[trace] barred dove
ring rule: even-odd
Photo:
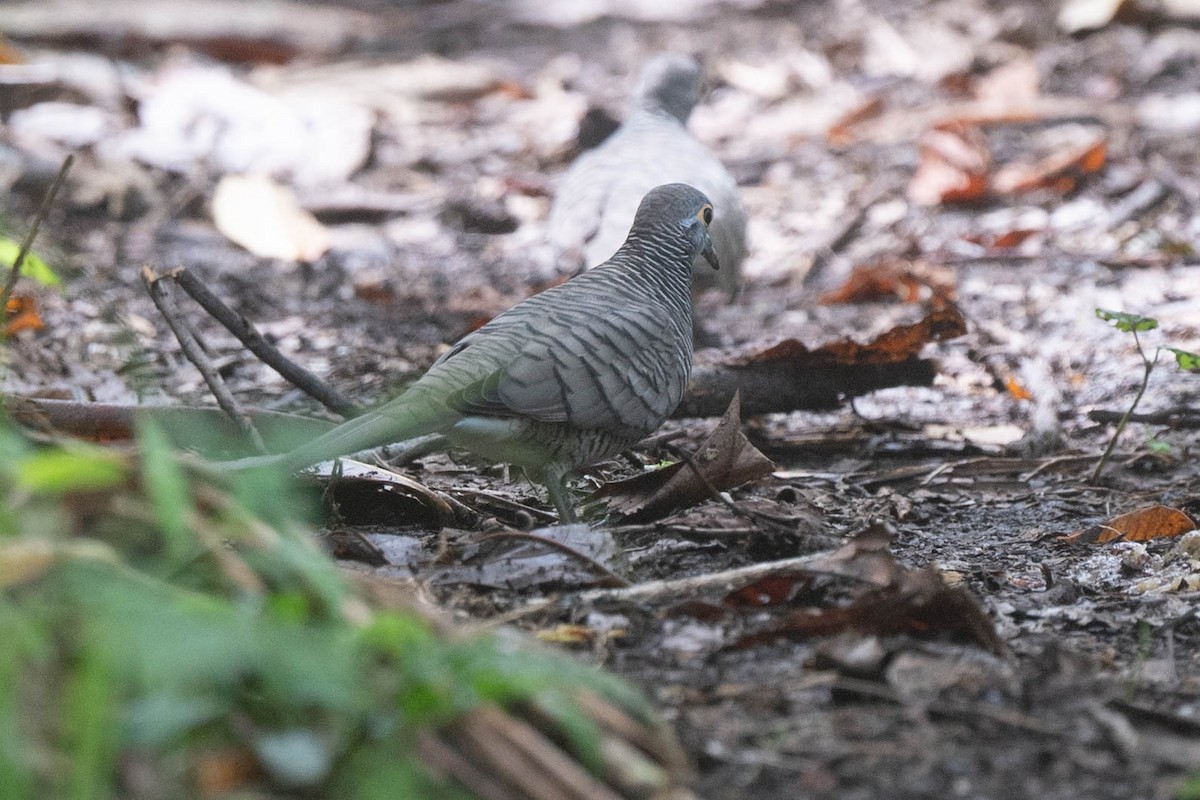
[[[642,70],[626,121],[605,142],[576,159],[560,184],[548,220],[548,240],[559,252],[579,254],[587,268],[607,260],[622,242],[643,194],[656,185],[676,181],[694,186],[708,196],[720,213],[709,231],[722,269],[715,276],[699,261],[695,264],[698,289],[718,285],[733,297],[740,285],[740,266],[746,251],[746,215],[741,203],[736,182],[714,155],[687,130],[686,123],[699,95],[701,71],[694,58],[675,54],[660,54],[649,61]]]
[[[653,188],[640,204],[625,242],[605,264],[519,303],[458,342],[403,394],[375,410],[341,425],[287,454],[231,462],[236,470],[271,463],[291,470],[329,458],[430,433],[441,432],[449,441],[486,458],[522,466],[530,478],[545,485],[564,522],[575,518],[563,483],[568,472],[614,455],[654,431],[680,402],[688,383],[692,361],[692,263],[701,255],[716,269],[718,262],[709,232],[714,208],[700,191],[680,183]]]

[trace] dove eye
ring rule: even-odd
[[[713,217],[713,207],[707,204],[702,207],[699,215],[705,225],[707,226],[711,224]]]

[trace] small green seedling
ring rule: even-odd
[[[1119,437],[1146,391],[1150,377],[1161,353],[1165,350],[1174,354],[1178,366],[1184,370],[1193,371],[1200,369],[1200,354],[1162,345],[1155,348],[1152,357],[1148,356],[1139,337],[1139,333],[1156,329],[1159,323],[1156,319],[1139,315],[1096,308],[1095,312],[1098,318],[1111,323],[1119,330],[1132,334],[1138,352],[1142,359],[1144,369],[1142,382],[1128,410],[1122,415],[1092,476],[1092,482],[1097,481],[1109,459]]]

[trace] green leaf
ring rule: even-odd
[[[70,759],[70,783],[69,796],[75,798],[99,798],[108,796],[112,762],[118,747],[118,726],[114,724],[116,720],[116,683],[110,664],[99,648],[85,645],[68,679],[63,723]]]
[[[46,262],[32,252],[27,252],[21,268],[21,274],[34,280],[46,286],[61,286],[61,279]],[[0,237],[0,264],[10,270],[20,250],[20,243],[6,237]]]
[[[138,415],[137,420],[137,436],[142,449],[141,471],[143,481],[155,512],[155,518],[163,535],[168,559],[173,564],[179,565],[197,549],[188,527],[188,518],[192,505],[186,477],[173,455],[166,435],[161,426],[145,415]]]
[[[103,489],[116,486],[125,479],[125,469],[120,456],[94,447],[79,446],[68,449],[49,449],[35,452],[16,466],[16,482],[23,487],[37,492],[56,494],[74,491]]]
[[[1166,347],[1166,349],[1173,353],[1179,367],[1188,371],[1200,371],[1200,354],[1172,347]]]
[[[1135,314],[1095,308],[1095,313],[1099,319],[1113,323],[1116,328],[1125,332],[1137,332],[1153,330],[1157,328],[1159,323],[1156,319]]]

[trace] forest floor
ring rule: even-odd
[[[962,1],[485,3],[298,5],[289,19],[228,18],[199,0],[170,0],[177,24],[166,33],[138,26],[135,3],[114,3],[107,25],[31,2],[0,8],[0,25],[28,62],[1,93],[8,221],[29,219],[62,155],[81,152],[37,248],[64,275],[64,287],[19,290],[36,302],[41,325],[12,334],[2,384],[5,394],[106,402],[212,402],[141,285],[141,266],[186,267],[304,366],[364,405],[389,397],[475,324],[565,276],[541,244],[555,183],[574,155],[618,119],[640,63],[663,49],[696,54],[709,80],[690,127],[737,175],[751,220],[745,290],[734,303],[705,295],[696,310],[720,360],[792,338],[811,348],[849,336],[858,342],[951,304],[963,313],[966,333],[925,345],[938,370],[932,385],[883,388],[831,409],[743,416],[743,431],[775,471],[698,505],[578,528],[555,528],[539,487],[458,453],[423,455],[400,472],[476,511],[441,529],[404,505],[380,518],[373,499],[342,500],[340,511],[372,547],[377,572],[418,580],[464,623],[516,625],[618,673],[643,689],[672,721],[695,766],[695,791],[704,798],[1163,798],[1200,796],[1200,534],[1187,532],[1200,517],[1200,380],[1163,351],[1131,423],[1097,479],[1097,462],[1143,381],[1144,361],[1160,345],[1200,351],[1200,150],[1200,23],[1143,7],[1089,32],[1065,32],[1056,3]],[[233,244],[212,220],[223,173],[272,173],[316,219],[317,258],[270,258]],[[198,310],[188,311],[219,370],[246,406],[315,412],[309,402]],[[596,467],[576,484],[585,489],[699,448],[717,419],[675,419],[634,456]],[[588,555],[590,562],[531,541],[481,540],[481,533],[528,528]],[[1097,307],[1155,318],[1159,326],[1134,336],[1096,317]],[[857,268],[860,292],[832,301]],[[252,205],[229,212],[267,229]]]

